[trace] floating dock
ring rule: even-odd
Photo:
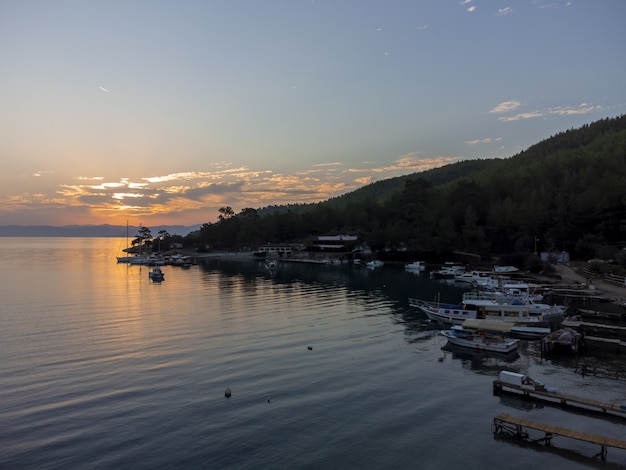
[[[587,398],[562,393],[539,389],[539,390],[534,387],[526,385],[518,385],[497,379],[493,381],[493,391],[494,395],[498,395],[500,391],[505,390],[523,394],[526,397],[530,397],[559,402],[564,406],[574,406],[589,410],[600,411],[604,413],[611,413],[626,418],[626,404],[622,405],[607,403]]]
[[[543,441],[546,446],[550,446],[554,437],[559,436],[586,442],[599,445],[601,446],[601,452],[594,457],[600,456],[601,460],[606,460],[607,450],[610,447],[621,449],[626,449],[626,441],[619,439],[592,434],[561,427],[517,417],[505,413],[501,413],[494,417],[494,434],[508,432],[519,438],[530,440],[528,429],[536,430],[544,433],[544,437],[532,441]]]

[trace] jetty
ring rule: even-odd
[[[519,438],[535,442],[542,441],[546,446],[550,446],[554,437],[559,436],[595,444],[600,445],[602,450],[593,457],[600,456],[601,460],[606,460],[607,450],[610,447],[626,450],[626,440],[603,436],[570,429],[561,426],[557,426],[513,416],[506,413],[501,413],[494,417],[494,434],[498,434],[507,432]],[[543,437],[536,439],[530,439],[529,429],[539,431],[544,433]]]
[[[526,385],[522,383],[513,383],[520,374],[516,374],[508,372],[505,375],[502,371],[500,377],[502,378],[493,380],[493,392],[496,396],[503,390],[522,394],[526,397],[539,399],[559,403],[563,406],[571,406],[593,411],[599,411],[603,413],[610,414],[626,418],[626,404],[622,405],[604,402],[588,398],[563,393],[547,388],[542,384]]]

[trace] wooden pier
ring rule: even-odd
[[[545,390],[538,390],[534,387],[522,385],[522,386],[509,383],[497,379],[493,381],[493,391],[494,395],[498,395],[501,390],[505,390],[523,394],[526,397],[530,397],[559,402],[564,406],[574,406],[585,409],[590,410],[600,411],[604,413],[611,413],[626,418],[626,404],[621,405],[609,403],[578,396]]]
[[[619,439],[592,434],[561,427],[517,417],[505,413],[501,413],[494,417],[494,434],[508,432],[519,438],[530,440],[528,429],[536,430],[544,433],[544,436],[532,441],[543,441],[546,446],[550,446],[554,437],[559,436],[596,444],[601,446],[601,450],[595,457],[600,456],[601,460],[606,460],[607,450],[610,447],[621,449],[626,449],[626,441]]]

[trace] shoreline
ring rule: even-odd
[[[567,264],[557,263],[554,267],[558,277],[552,277],[532,274],[528,274],[529,277],[537,281],[551,283],[559,282],[580,286],[586,286],[590,289],[595,289],[600,294],[604,294],[610,302],[618,304],[622,307],[626,307],[626,286],[622,286],[610,283],[602,279],[590,279],[584,275],[579,273],[573,268]],[[214,252],[210,253],[184,252],[184,254],[195,258],[202,259],[210,258],[217,259],[244,260],[258,260],[262,262],[263,258],[254,256],[254,251],[247,251],[245,252]]]

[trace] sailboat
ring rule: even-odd
[[[135,255],[128,255],[124,256],[118,256],[117,258],[117,262],[120,263],[130,263],[135,257]],[[127,220],[126,227],[126,249],[122,250],[127,253],[128,253],[129,249],[128,242],[128,233],[129,225],[128,227],[128,222]]]

